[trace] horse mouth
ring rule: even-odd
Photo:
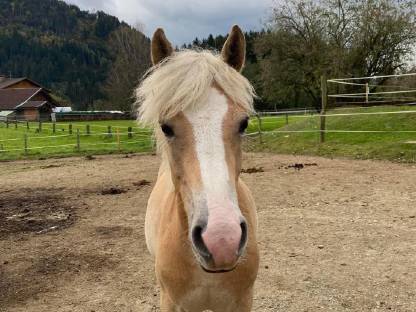
[[[214,274],[222,273],[226,273],[234,271],[237,267],[239,263],[239,261],[236,262],[232,267],[228,268],[215,268],[215,266],[213,262],[213,260],[210,256],[206,256],[206,254],[201,255],[201,253],[193,247],[194,256],[195,254],[195,259],[203,271],[207,273]]]
[[[195,256],[196,260],[203,271],[210,274],[226,273],[234,271],[237,267],[239,263],[239,261],[235,262],[232,267],[216,267],[212,259],[213,258],[207,258],[201,257],[201,255],[196,252],[195,251]]]
[[[237,266],[237,265],[230,269],[224,269],[214,270],[205,268],[203,265],[200,265],[204,272],[205,271],[207,273],[213,274],[226,273],[234,271]]]

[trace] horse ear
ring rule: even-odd
[[[239,26],[234,25],[231,30],[228,38],[225,43],[221,53],[223,60],[232,67],[238,71],[241,71],[245,63],[246,43],[244,35]]]
[[[155,32],[152,39],[151,46],[151,56],[153,65],[155,65],[159,63],[163,60],[168,57],[173,53],[173,49],[171,43],[168,41],[162,28],[158,28]]]

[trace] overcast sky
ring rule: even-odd
[[[215,34],[226,34],[233,24],[238,24],[245,30],[259,30],[267,16],[273,0],[65,0],[66,2],[78,5],[81,9],[88,10],[101,10],[116,16],[120,19],[134,26],[138,23],[144,24],[144,32],[149,37],[157,27],[163,27],[168,37],[174,44],[179,45],[190,42],[196,37],[201,38],[206,38],[210,33]]]

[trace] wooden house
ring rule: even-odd
[[[45,120],[50,120],[53,109],[59,105],[51,96],[51,91],[43,87],[39,84],[27,78],[7,78],[0,76],[0,115],[4,118],[32,121]]]

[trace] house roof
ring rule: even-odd
[[[40,88],[36,89],[31,89],[0,89],[0,110],[13,110],[17,108],[18,106],[27,101],[43,89]]]
[[[0,111],[0,117],[6,117],[15,113],[16,112],[7,110],[5,111]]]
[[[0,89],[3,89],[18,83],[22,81],[26,80],[30,82],[41,89],[42,86],[32,80],[29,79],[25,77],[20,77],[22,78],[2,78],[0,81]],[[45,89],[48,93],[50,91],[46,89]]]
[[[21,108],[38,108],[48,103],[47,101],[28,101],[24,103],[23,104],[18,106],[19,110]]]

